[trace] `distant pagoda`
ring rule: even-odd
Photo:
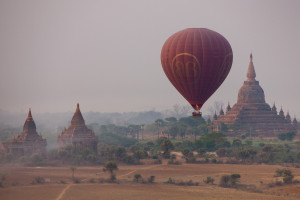
[[[79,108],[79,104],[77,104],[77,107],[72,119],[70,125],[66,130],[66,127],[58,137],[57,140],[59,150],[61,150],[66,147],[68,146],[72,146],[73,150],[73,152],[77,152],[85,150],[89,150],[97,152],[97,149],[98,139],[94,132],[86,126],[83,117]]]
[[[238,100],[236,104],[231,108],[229,103],[226,110],[226,114],[224,114],[222,107],[218,116],[215,114],[213,118],[213,129],[218,132],[224,123],[229,128],[235,128],[234,133],[248,133],[254,136],[275,136],[280,133],[287,132],[297,132],[297,121],[295,117],[292,122],[289,113],[285,116],[282,107],[279,113],[277,113],[277,109],[274,102],[272,109],[265,101],[265,97],[264,92],[260,85],[259,86],[259,81],[256,81],[256,75],[253,63],[253,58],[251,53],[250,58],[250,62],[248,67],[247,78],[243,85],[240,89],[238,95]]]
[[[46,147],[47,143],[45,138],[44,140],[41,135],[38,134],[36,130],[36,126],[31,113],[31,109],[29,109],[29,112],[26,120],[23,127],[23,131],[20,136],[19,134],[17,137],[13,137],[12,141],[2,143],[0,150],[1,150],[1,155],[6,156],[4,155],[11,154],[15,157],[28,156],[29,156],[35,153],[42,154],[40,155],[45,155],[46,153]]]

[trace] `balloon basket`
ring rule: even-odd
[[[192,113],[192,117],[198,118],[202,117],[202,113],[200,111],[196,111]]]

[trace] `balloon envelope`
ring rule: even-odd
[[[192,106],[196,110],[200,110],[202,106],[212,94],[216,91],[226,78],[231,68],[233,57],[232,50],[230,44],[223,36],[216,32],[205,28],[190,28],[178,32],[168,38],[163,46],[161,53],[161,62],[164,71],[169,80],[180,93]]]

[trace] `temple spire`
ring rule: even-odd
[[[247,77],[247,81],[256,81],[255,79],[256,75],[253,63],[252,59],[253,60],[252,52],[250,55],[250,60],[248,68]]]
[[[85,122],[82,115],[79,107],[79,103],[77,103],[76,111],[75,112],[71,121],[71,125],[76,126],[84,126],[85,124]]]
[[[26,121],[32,121],[33,120],[31,112],[31,108],[29,108],[28,116],[27,117]]]
[[[31,108],[29,108],[28,116],[27,117],[23,127],[23,130],[22,134],[27,135],[28,133],[32,135],[33,134],[37,134],[36,131],[36,126],[31,113]]]
[[[227,112],[231,110],[230,103],[228,101],[228,105],[226,109]]]

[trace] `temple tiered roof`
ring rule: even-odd
[[[238,125],[240,128],[240,132],[247,132],[250,128],[254,134],[261,135],[273,135],[277,133],[291,131],[295,131],[295,126],[291,124],[291,120],[289,114],[285,118],[284,113],[282,107],[278,116],[275,102],[272,108],[265,101],[265,95],[263,90],[256,79],[256,74],[253,63],[253,57],[251,53],[247,74],[247,79],[239,90],[238,95],[237,103],[230,109],[226,109],[226,114],[222,115],[221,113],[218,117],[214,116],[214,130],[218,130],[218,127],[223,123],[230,126]],[[221,109],[220,113],[224,111]]]
[[[85,125],[85,121],[81,113],[79,106],[79,104],[77,104],[76,110],[72,118],[71,123],[68,128],[63,130],[61,134],[59,135],[57,140],[59,148],[59,150],[61,150],[65,147],[69,145],[73,145],[73,151],[80,151],[88,149],[88,150],[97,151],[97,147],[98,139],[94,132]]]
[[[36,126],[31,113],[31,109],[29,109],[28,115],[26,119],[24,124],[22,133],[16,137],[14,137],[11,141],[3,143],[1,147],[2,153],[10,153],[17,157],[26,155],[30,155],[34,153],[46,154],[46,147],[47,143],[45,138],[44,140],[41,135],[38,134],[36,130]]]

